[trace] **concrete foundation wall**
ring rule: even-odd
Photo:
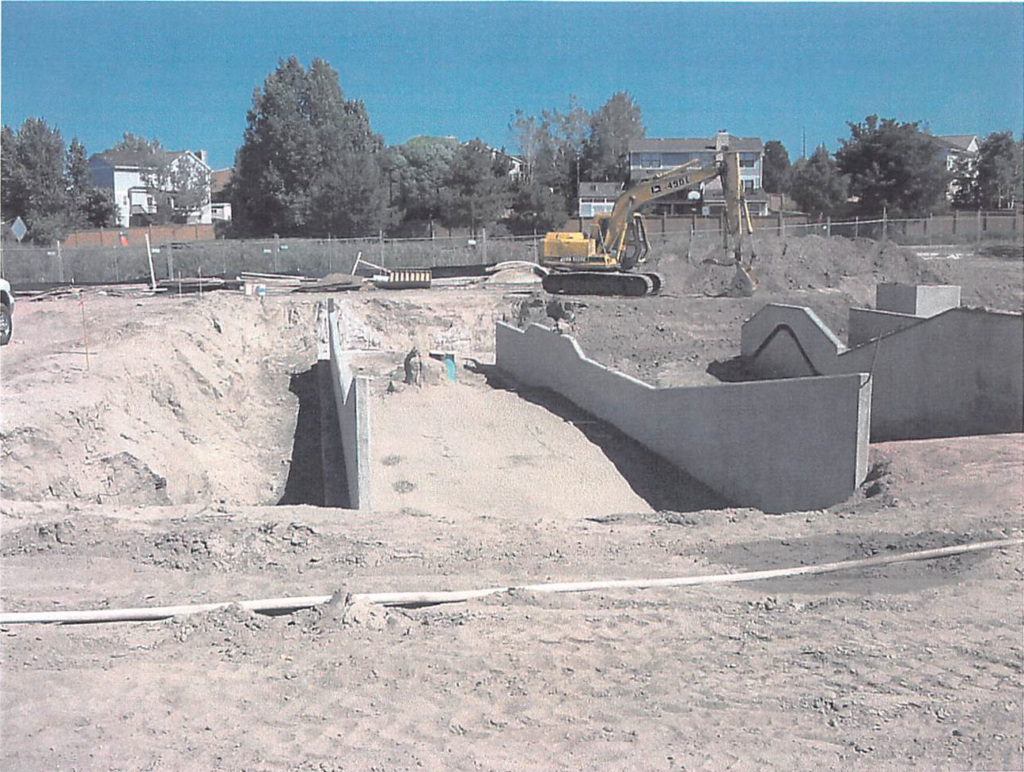
[[[736,504],[774,512],[823,508],[847,499],[866,476],[871,385],[861,375],[719,385],[704,387],[656,388],[587,359],[574,340],[535,324],[523,331],[498,322],[496,332],[496,365],[525,385],[550,389],[649,448]]]
[[[922,317],[912,314],[892,312],[861,308],[851,308],[849,314],[848,342],[851,349],[876,338],[907,328],[921,321]]]
[[[838,354],[846,350],[845,346],[813,311],[804,307],[770,303],[744,324],[741,340],[741,353],[744,358],[757,361],[761,372],[769,376],[777,374],[781,377],[795,377],[827,374]]]
[[[344,474],[347,482],[348,498],[347,507],[366,510],[370,507],[371,473],[370,468],[369,379],[353,374],[347,353],[341,347],[341,332],[338,327],[340,315],[331,300],[329,304],[328,323],[331,385],[336,406],[340,432],[344,469],[324,469],[325,485],[325,499],[332,486],[328,479],[333,474]],[[328,505],[346,505],[342,502],[324,501]]]
[[[820,352],[813,362],[817,371],[824,375],[864,372],[872,373],[871,440],[876,441],[929,438],[1024,431],[1024,317],[1019,314],[955,308],[928,319],[917,318],[914,324],[852,349],[837,351],[831,360],[819,354],[824,350],[823,335],[809,310],[801,307],[775,305],[764,308],[743,327],[743,353],[750,352],[749,365],[754,371],[771,377],[801,376],[807,373],[806,351]],[[798,330],[797,341],[776,331],[782,328]]]
[[[922,285],[889,283],[876,286],[876,306],[878,310],[909,314],[924,317],[930,317],[960,305],[961,288],[957,285]]]

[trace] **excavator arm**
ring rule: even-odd
[[[601,229],[603,250],[621,261],[620,257],[623,253],[627,236],[635,215],[641,207],[649,202],[686,188],[691,188],[707,181],[724,175],[725,162],[716,162],[700,168],[695,168],[693,161],[683,166],[656,176],[625,191],[618,198],[609,217],[602,222]]]

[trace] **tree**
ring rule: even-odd
[[[83,225],[95,228],[112,227],[119,221],[119,208],[114,199],[113,190],[92,187],[85,195],[80,206],[80,217]]]
[[[67,150],[65,161],[65,174],[67,183],[68,205],[74,226],[78,228],[97,227],[106,227],[114,225],[119,220],[119,212],[111,190],[96,188],[93,184],[85,147],[74,137]]]
[[[763,189],[769,193],[783,193],[787,191],[791,166],[787,150],[779,140],[769,140],[764,147],[762,182]]]
[[[536,183],[562,197],[567,207],[572,206],[577,194],[577,183],[584,173],[587,137],[591,129],[591,116],[579,104],[576,96],[571,96],[567,110],[563,113],[557,109],[543,110],[540,117],[527,116],[521,111],[516,112],[509,127],[517,147],[525,163],[525,180],[529,183]]]
[[[513,139],[513,146],[518,148],[519,155],[524,162],[523,179],[528,182],[532,180],[540,147],[540,126],[535,116],[526,116],[522,110],[517,109],[510,121],[508,127]]]
[[[451,171],[442,194],[442,222],[448,227],[467,226],[474,235],[483,227],[491,227],[503,217],[510,204],[510,186],[506,165],[494,157],[495,153],[479,139],[474,139],[458,148],[452,160]]]
[[[991,133],[980,145],[976,170],[977,205],[985,209],[1001,209],[1013,206],[1016,198],[1015,191],[1020,185],[1021,166],[1020,147],[1014,140],[1011,132]]]
[[[20,215],[28,227],[30,242],[45,244],[64,238],[68,231],[76,228],[108,225],[117,220],[117,208],[110,193],[96,189],[92,183],[85,147],[74,137],[66,150],[59,130],[50,128],[42,119],[27,119],[17,133],[5,125],[2,130],[0,169],[0,208],[5,221]]]
[[[5,221],[20,216],[28,227],[30,240],[36,243],[48,243],[61,238],[73,226],[75,217],[68,197],[68,181],[65,175],[65,150],[60,131],[55,128],[51,129],[42,119],[30,118],[25,120],[17,133],[4,125],[2,137],[3,156],[0,162],[0,208]]]
[[[977,166],[974,159],[965,156],[956,159],[952,173],[951,189],[952,193],[951,202],[953,207],[959,209],[977,209],[980,205],[980,198],[978,184]]]
[[[847,198],[847,182],[840,173],[837,165],[824,146],[818,147],[809,159],[801,159],[793,166],[790,178],[790,194],[801,210],[817,219],[838,214],[845,205]]]
[[[917,123],[904,123],[871,115],[862,123],[848,123],[851,133],[850,140],[840,140],[841,146],[835,155],[839,171],[849,177],[850,192],[859,198],[858,211],[863,214],[877,214],[887,209],[890,215],[916,217],[928,215],[935,205],[944,200],[951,176],[937,152],[932,138],[920,130]]]
[[[416,137],[402,145],[389,148],[381,155],[382,172],[388,191],[389,204],[406,224],[419,224],[440,219],[444,204],[442,192],[451,174],[452,162],[458,147],[457,140],[449,137]]]
[[[628,176],[628,149],[630,142],[644,137],[646,133],[640,108],[628,92],[616,92],[592,117],[590,123],[590,133],[585,150],[585,165],[588,179],[596,181],[625,181]]]
[[[511,216],[505,221],[509,229],[516,235],[525,235],[533,233],[542,233],[552,230],[560,229],[564,224],[568,215],[563,197],[557,194],[550,188],[534,181],[523,180],[514,190]]]
[[[381,174],[382,139],[371,130],[365,106],[361,101],[344,99],[336,72],[324,60],[314,59],[308,71],[292,56],[267,77],[262,88],[255,88],[242,147],[237,152],[231,192],[236,231],[245,235],[354,235],[377,231],[385,222],[387,214],[387,193]]]

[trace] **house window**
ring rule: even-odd
[[[642,154],[640,157],[640,162],[641,168],[648,169],[658,169],[662,167],[662,160],[660,154]]]
[[[752,179],[743,179],[743,185],[744,189],[748,191],[753,191],[755,188],[755,184],[756,180]]]
[[[740,168],[753,168],[756,166],[758,155],[750,153],[751,154],[745,153],[740,155]]]

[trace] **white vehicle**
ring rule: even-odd
[[[0,345],[5,345],[9,343],[12,333],[12,318],[14,303],[14,298],[10,283],[6,280],[0,278]]]

